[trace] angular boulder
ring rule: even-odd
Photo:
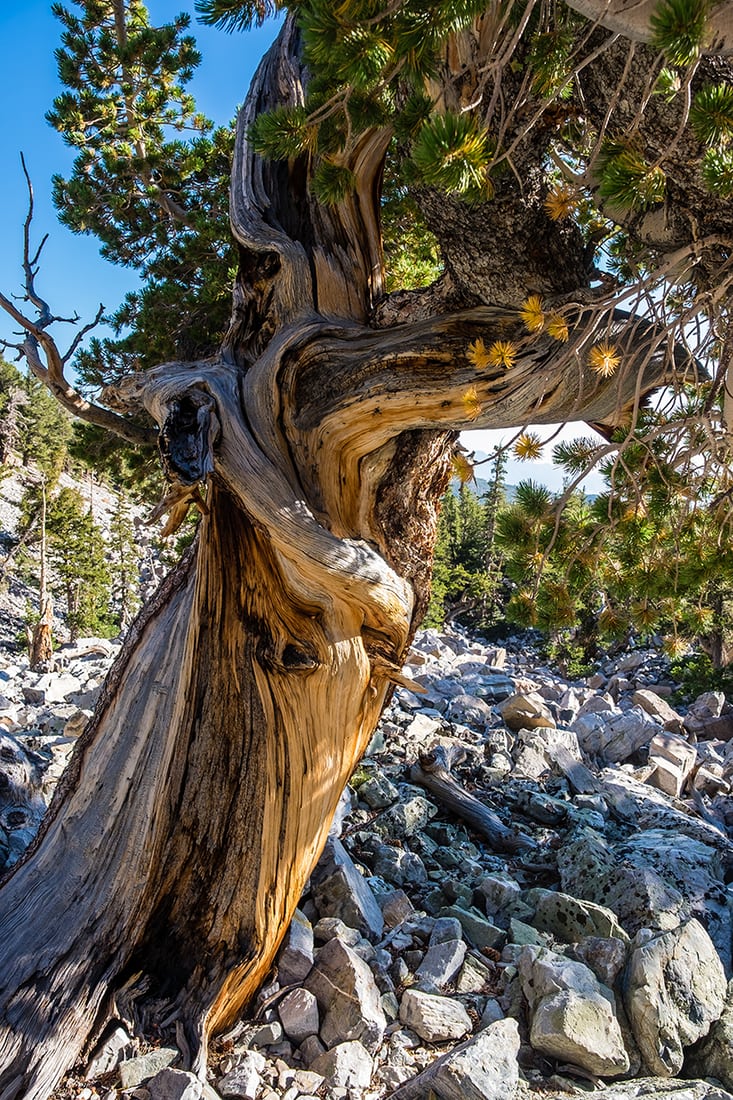
[[[380,999],[380,994],[369,966],[350,948],[334,937],[319,950],[317,961],[304,984],[315,996],[324,1014],[320,1037],[328,1048],[359,1039],[368,1050],[375,1050],[381,1043],[387,1023]]]
[[[642,1056],[651,1071],[661,1077],[676,1076],[682,1067],[685,1049],[707,1035],[713,1022],[721,1016],[725,1005],[727,984],[723,967],[711,939],[701,924],[694,918],[675,929],[655,936],[644,930],[638,934],[632,946],[625,980],[624,1001],[632,1030]]]
[[[530,1008],[530,1042],[533,1048],[554,1058],[570,1062],[597,1076],[617,1076],[628,1071],[630,1064],[616,1013],[613,993],[599,982],[589,968],[545,948],[525,946],[519,959],[519,972],[522,989]]]

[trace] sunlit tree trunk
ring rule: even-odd
[[[265,977],[326,836],[341,790],[368,743],[427,600],[437,504],[445,488],[456,429],[578,418],[607,423],[659,376],[662,358],[651,327],[617,318],[619,346],[629,349],[623,369],[610,381],[591,374],[584,351],[595,335],[578,312],[576,334],[565,346],[543,336],[524,344],[514,366],[477,369],[467,352],[472,342],[522,334],[516,312],[487,304],[381,329],[371,321],[382,294],[378,187],[388,134],[369,133],[353,157],[358,191],[334,209],[319,206],[307,192],[307,163],[263,163],[247,145],[247,125],[258,111],[302,96],[297,35],[289,21],[258,72],[240,120],[232,189],[233,228],[241,252],[231,331],[218,360],[166,364],[130,382],[116,394],[117,402],[146,407],[158,422],[174,514],[180,514],[206,484],[197,541],[136,621],[51,807],[41,837],[0,890],[0,1100],[44,1098],[113,1015],[144,1020],[179,1012],[195,1072],[204,1072],[208,1034],[233,1020]]]

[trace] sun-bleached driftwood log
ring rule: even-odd
[[[196,541],[133,626],[34,845],[0,888],[0,1100],[42,1100],[114,1017],[176,1018],[191,1068],[204,1075],[209,1035],[232,1024],[268,972],[306,881],[321,851],[343,787],[370,739],[427,603],[438,503],[447,484],[456,432],[468,427],[515,426],[576,417],[612,425],[669,375],[668,334],[629,311],[595,305],[582,242],[542,215],[542,197],[534,196],[545,234],[531,256],[532,292],[559,296],[571,332],[566,344],[522,329],[512,288],[526,286],[527,258],[485,213],[468,220],[499,275],[463,277],[448,248],[455,293],[435,312],[400,304],[400,324],[386,325],[379,219],[380,183],[389,132],[368,131],[350,154],[357,189],[337,206],[322,207],[307,188],[309,161],[267,162],[253,153],[247,134],[258,112],[304,98],[298,32],[290,18],[257,73],[240,117],[232,178],[232,223],[240,257],[231,327],[219,356],[197,363],[167,363],[106,394],[117,414],[144,409],[157,421],[174,527],[192,504],[203,513]],[[514,337],[518,352],[510,368],[476,367],[470,346]],[[588,368],[588,349],[600,336],[614,340],[622,366],[608,379]],[[475,825],[505,848],[521,849],[524,838],[506,835],[474,805]],[[693,262],[708,238],[671,255],[670,268]],[[497,206],[509,227],[517,224],[512,209]],[[447,225],[459,208],[445,205]]]

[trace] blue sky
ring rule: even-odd
[[[43,117],[60,90],[53,51],[59,42],[60,26],[50,11],[51,0],[25,0],[21,3],[0,0],[0,41],[4,60],[0,70],[0,133],[3,137],[4,169],[0,176],[0,288],[7,296],[21,292],[22,232],[27,209],[27,193],[19,156],[23,151],[35,190],[34,240],[37,244],[44,233],[49,234],[36,287],[58,316],[80,315],[82,322],[91,320],[101,302],[111,312],[138,283],[135,273],[102,260],[96,238],[75,235],[58,223],[50,199],[52,174],[68,172],[74,155]],[[153,24],[161,25],[183,10],[192,15],[192,30],[204,58],[190,86],[200,109],[216,123],[228,123],[245,96],[255,68],[277,31],[272,22],[250,32],[230,34],[196,23],[193,0],[149,0],[148,7]],[[511,483],[530,477],[560,489],[562,476],[549,462],[549,447],[546,462],[520,463],[510,459],[508,477]],[[513,432],[474,432],[464,435],[468,449],[490,453],[497,444],[514,436]],[[0,337],[12,338],[12,321],[0,310]],[[563,438],[589,433],[585,425],[563,431]],[[592,492],[600,489],[600,479],[593,475],[585,487]],[[60,345],[73,338],[72,326],[64,326],[69,335],[58,333]],[[543,429],[543,437],[552,435],[552,429]]]

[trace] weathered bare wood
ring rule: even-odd
[[[410,768],[409,775],[410,780],[426,788],[441,804],[484,836],[498,850],[513,853],[534,848],[535,844],[532,839],[519,831],[507,827],[495,813],[461,787],[451,773],[451,768],[465,757],[465,751],[458,745],[447,746],[443,744],[437,744],[426,754],[420,756],[419,761]]]
[[[651,18],[658,6],[658,0],[567,0],[569,6],[590,20],[608,29],[621,34],[633,41],[652,42]],[[733,12],[729,3],[719,0],[711,5],[708,21],[708,31],[702,52],[728,56],[733,52]]]
[[[116,399],[147,411],[159,427],[164,460],[174,484],[167,501],[178,519],[191,500],[203,508],[199,540],[132,629],[90,727],[82,737],[38,840],[0,891],[0,1100],[42,1100],[119,1005],[130,1018],[164,999],[180,1024],[193,1069],[204,1074],[208,1034],[231,1025],[268,970],[325,838],[340,792],[369,741],[427,597],[437,503],[446,484],[455,430],[468,426],[546,422],[573,414],[608,422],[665,374],[660,336],[646,322],[594,307],[585,266],[578,274],[579,305],[560,303],[577,326],[566,345],[520,334],[516,311],[465,292],[449,314],[385,330],[368,327],[382,286],[378,184],[388,132],[367,133],[352,153],[357,193],[336,207],[322,208],[306,190],[309,163],[262,162],[247,142],[248,123],[263,109],[302,100],[304,77],[291,18],[257,74],[240,118],[232,182],[232,220],[240,252],[232,325],[222,355],[200,363],[168,363],[128,382]],[[427,788],[504,851],[532,846],[454,782],[449,759],[438,756],[415,765]],[[472,340],[491,340],[500,325],[522,345],[511,370],[478,372],[466,354]],[[605,383],[588,372],[587,348],[599,334],[618,340],[625,365]]]

